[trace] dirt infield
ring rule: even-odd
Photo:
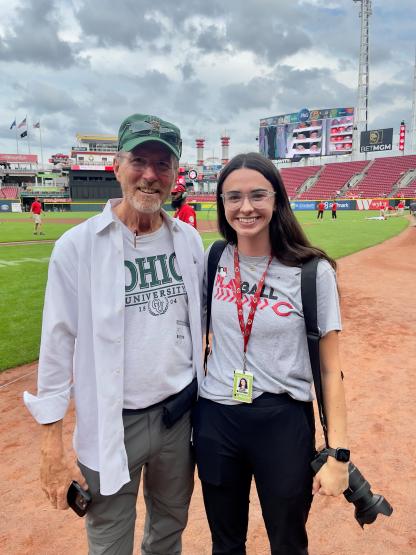
[[[380,517],[363,532],[353,518],[353,507],[342,498],[334,499],[319,497],[314,501],[308,525],[310,540],[310,555],[408,555],[416,553],[416,401],[416,262],[416,227],[409,227],[404,233],[384,243],[340,260],[339,269],[344,327],[341,342],[349,415],[350,442],[354,461],[372,485],[375,492],[382,492],[395,508],[391,518]],[[35,391],[36,363],[6,372],[0,375],[1,450],[0,469],[0,550],[3,555],[80,555],[87,553],[83,522],[70,511],[62,512],[51,509],[41,493],[38,478],[38,441],[40,431],[22,404],[22,390]],[[209,533],[203,509],[200,486],[197,481],[190,512],[189,524],[184,534],[183,555],[208,555],[210,551]],[[269,551],[258,500],[253,491],[248,539],[248,555],[266,555]],[[138,547],[143,525],[143,502],[140,498],[138,507],[137,542]],[[74,415],[70,411],[65,428],[65,441],[69,444]]]

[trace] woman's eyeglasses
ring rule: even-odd
[[[250,204],[254,207],[261,207],[266,205],[270,198],[274,197],[276,193],[275,191],[270,191],[262,189],[257,189],[245,194],[238,191],[231,191],[223,193],[220,195],[225,205],[234,208],[240,207],[245,199],[243,198],[248,198]]]

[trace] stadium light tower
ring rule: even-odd
[[[372,13],[371,6],[371,0],[352,0],[360,3],[360,9],[359,16],[361,19],[361,33],[359,59],[359,67],[358,86],[357,105],[355,110],[354,137],[354,158],[357,158],[360,151],[360,135],[361,131],[367,131],[368,127],[368,108],[369,86],[369,18]]]

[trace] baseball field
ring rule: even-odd
[[[2,214],[0,221],[0,282],[1,286],[0,311],[3,316],[0,323],[0,329],[2,340],[0,348],[0,371],[9,368],[33,361],[37,358],[39,346],[41,318],[48,263],[53,246],[53,241],[59,238],[66,230],[94,214],[89,212],[69,213],[65,214],[52,212],[45,215],[43,228],[45,235],[33,235],[33,226],[29,214]],[[329,212],[323,221],[317,221],[315,212],[297,212],[298,217],[312,243],[323,248],[334,258],[340,258],[381,242],[399,233],[409,224],[405,218],[391,218],[386,221],[368,220],[369,212],[339,212],[337,221],[331,221]],[[216,213],[214,209],[198,212],[198,227],[201,233],[205,248],[219,236],[216,231]]]
[[[376,522],[362,531],[354,519],[352,506],[342,497],[335,499],[319,497],[314,501],[308,524],[311,555],[408,555],[416,553],[416,466],[416,343],[415,322],[416,306],[416,221],[407,217],[396,217],[383,221],[366,219],[378,213],[338,211],[338,221],[332,222],[328,212],[321,223],[313,212],[298,212],[297,216],[311,241],[338,259],[343,323],[340,346],[344,369],[352,459],[371,484],[374,492],[383,494],[394,507],[391,518],[379,516]],[[0,222],[1,343],[0,349],[0,431],[1,436],[0,497],[3,501],[0,511],[0,553],[7,555],[84,555],[87,551],[83,522],[72,511],[60,512],[51,509],[41,493],[38,476],[39,452],[38,448],[39,428],[22,404],[22,391],[36,391],[36,361],[39,344],[42,305],[48,263],[54,240],[74,224],[91,215],[84,212],[70,215],[55,213],[47,214],[44,220],[45,236],[33,236],[32,224],[28,214],[2,214]],[[183,537],[183,555],[208,555],[210,551],[209,531],[203,508],[200,486],[197,478],[188,524]],[[270,552],[255,488],[253,483],[247,555],[265,555]],[[215,210],[198,213],[198,224],[205,246],[217,238]],[[141,498],[138,505],[136,548],[138,554],[143,524],[144,506]],[[65,440],[70,448],[74,416],[72,408],[65,422]],[[322,444],[322,434],[317,425],[317,444]]]

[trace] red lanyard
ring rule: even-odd
[[[238,318],[244,342],[244,360],[243,371],[245,371],[245,367],[247,347],[251,332],[255,314],[264,283],[267,272],[272,259],[272,255],[270,255],[266,268],[263,273],[257,286],[256,292],[255,293],[251,300],[251,305],[246,325],[244,322],[242,301],[241,280],[238,250],[236,245],[234,250],[234,270],[236,286],[236,301]]]

